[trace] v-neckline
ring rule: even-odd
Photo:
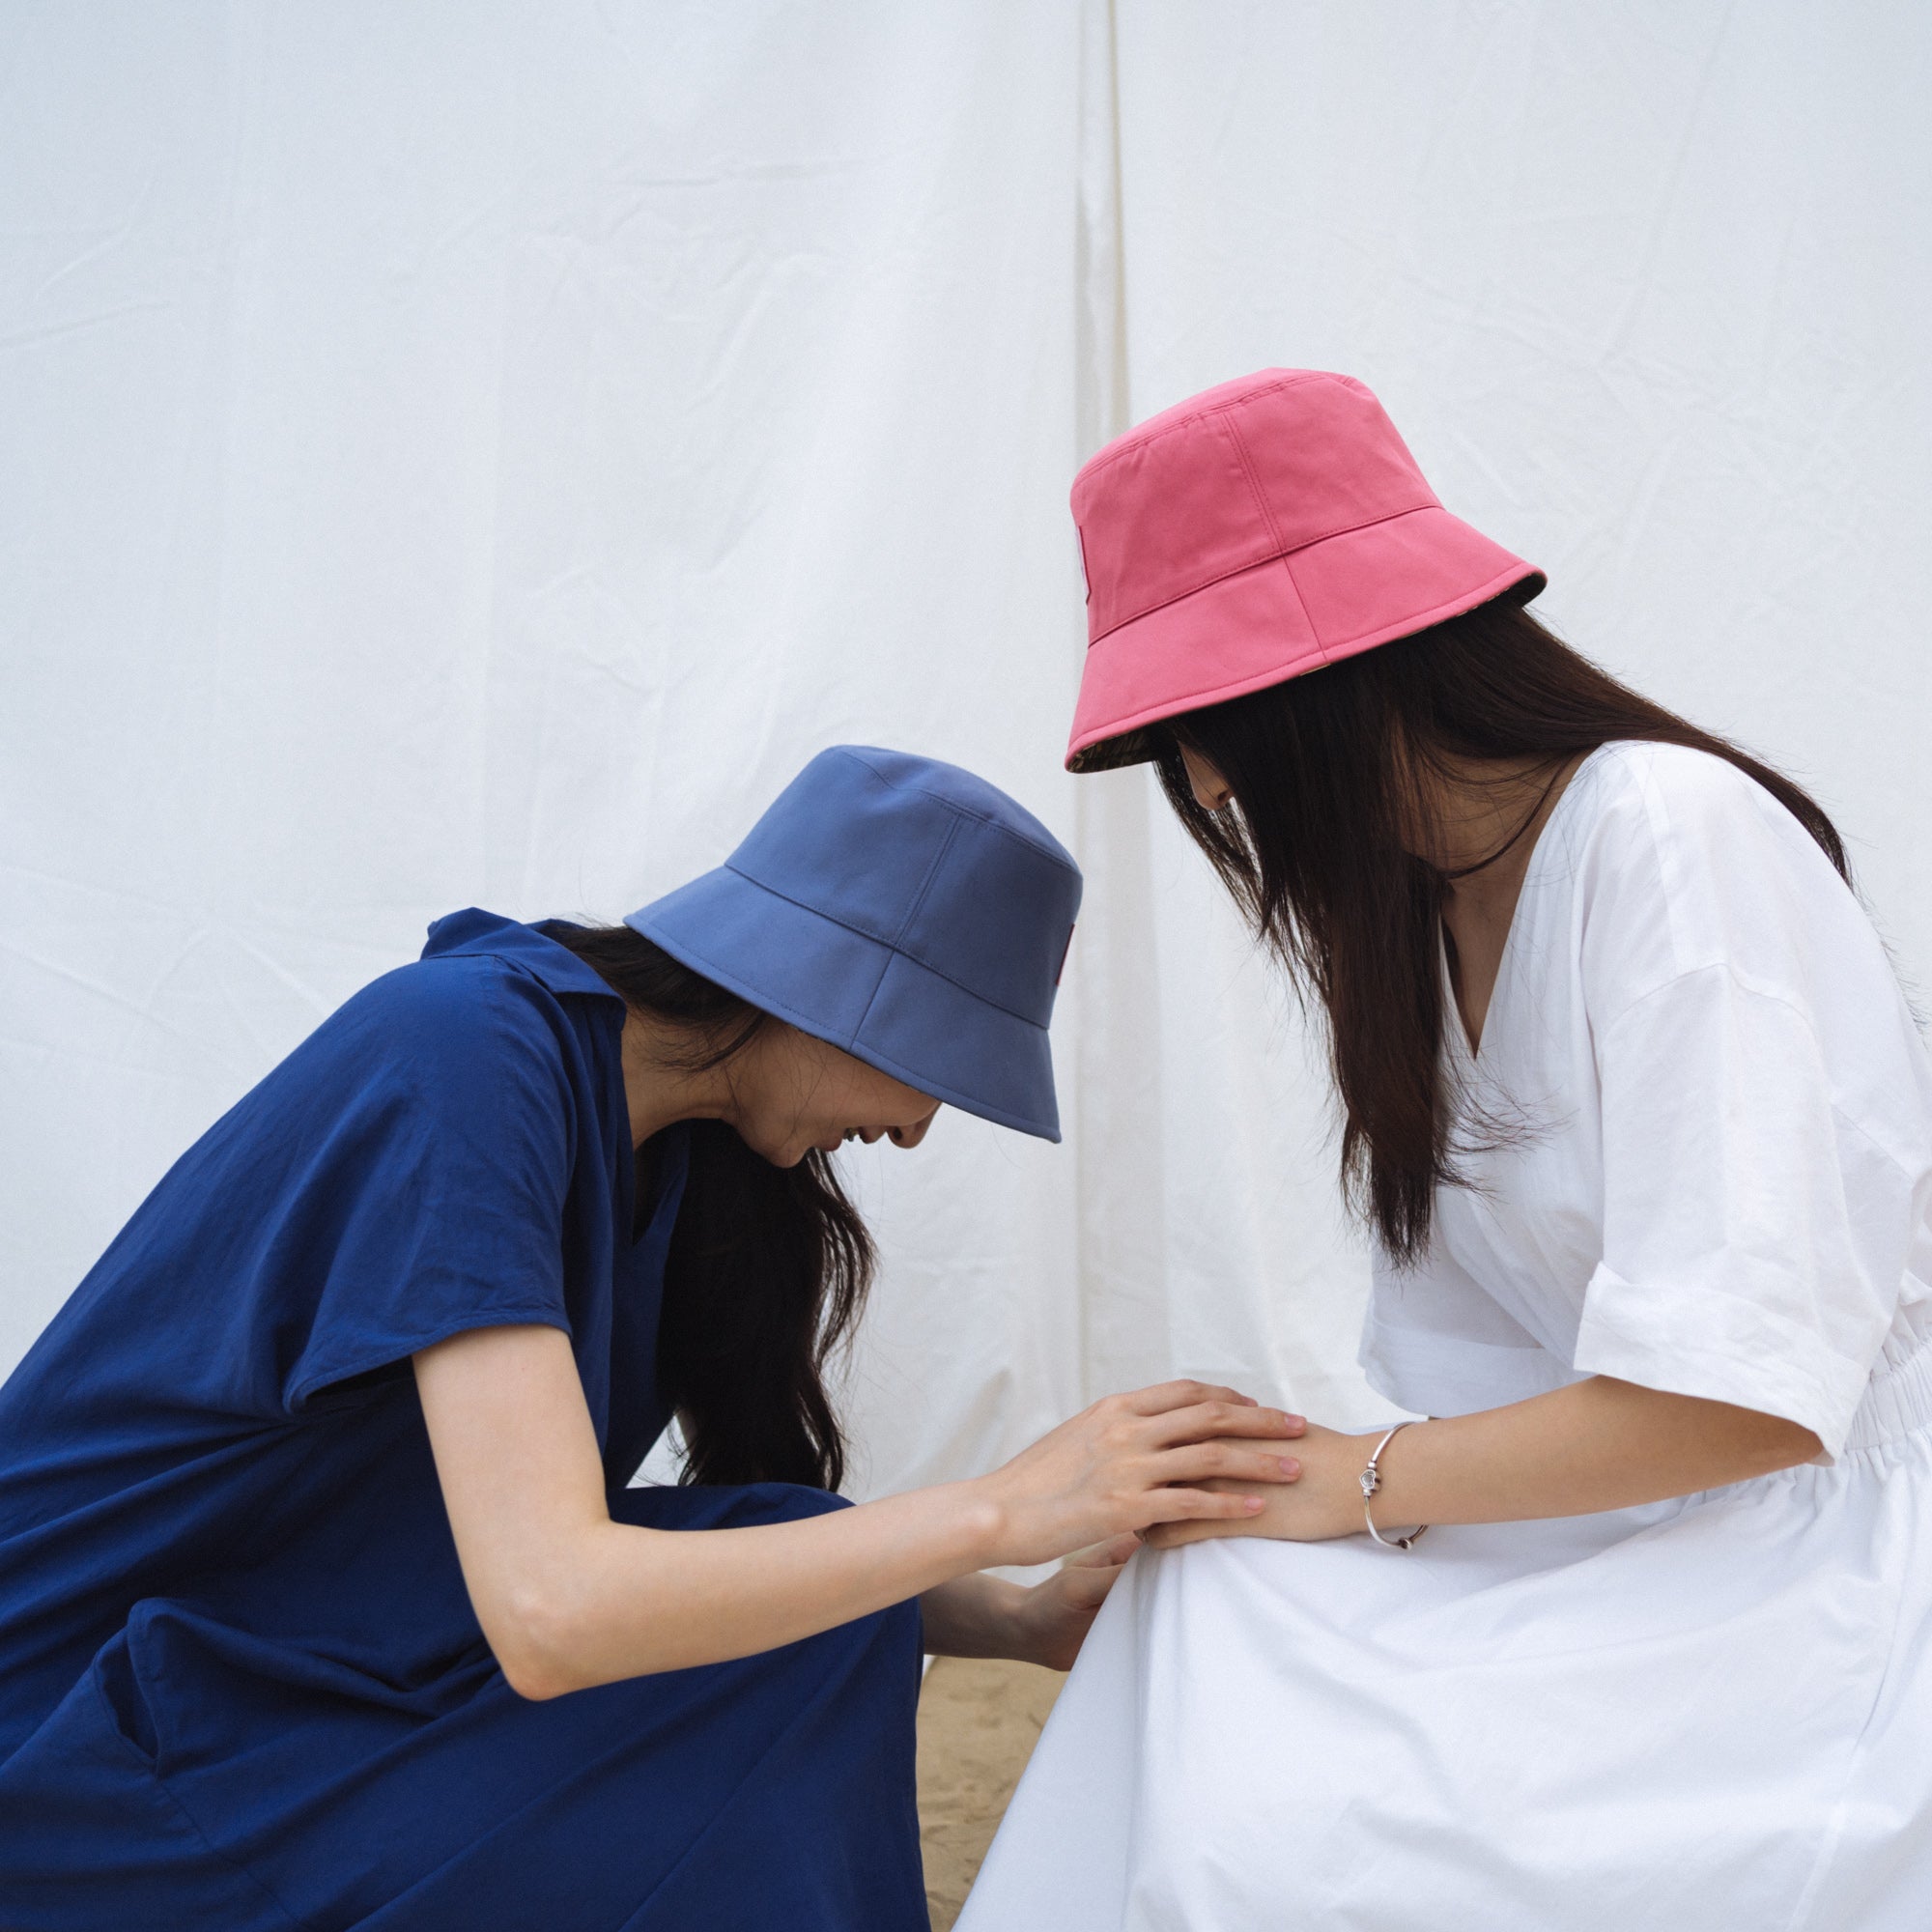
[[[1454,1028],[1453,1042],[1462,1057],[1473,1066],[1482,1064],[1482,1041],[1488,1038],[1511,959],[1517,922],[1516,911],[1521,905],[1520,891],[1487,1004],[1480,1036],[1472,1040],[1458,991],[1449,952],[1454,940],[1446,925],[1438,923],[1438,960],[1443,1001]],[[1523,885],[1528,885],[1529,874],[1526,870]]]
[[[1534,838],[1511,912],[1479,1035],[1472,1040],[1450,963],[1452,937],[1445,920],[1437,918],[1437,958],[1443,1000],[1454,1027],[1454,1042],[1473,1067],[1482,1065],[1483,1043],[1490,1039],[1498,1006],[1514,962],[1524,899],[1542,865],[1545,848],[1583,773],[1613,741],[1606,741],[1588,752],[1576,765]]]

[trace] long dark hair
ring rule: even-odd
[[[1323,1008],[1342,1115],[1341,1167],[1346,1193],[1398,1263],[1412,1263],[1427,1245],[1435,1188],[1460,1182],[1456,1153],[1491,1143],[1445,1080],[1440,1054],[1444,1017],[1437,952],[1447,874],[1413,853],[1419,803],[1431,777],[1470,781],[1456,760],[1492,761],[1507,769],[1500,782],[1526,796],[1523,825],[1567,760],[1614,739],[1685,746],[1725,759],[1782,803],[1849,880],[1843,844],[1827,814],[1803,789],[1743,751],[1641,696],[1568,647],[1516,603],[1497,601],[1406,638],[1261,691],[1180,716],[1151,735],[1167,799],[1260,936]],[[1227,812],[1208,812],[1195,800],[1180,754],[1182,743],[1215,765],[1236,801]]]
[[[874,1265],[873,1242],[824,1154],[814,1150],[788,1170],[765,1162],[723,1121],[690,1121],[690,1170],[668,1254],[658,1342],[659,1389],[677,1416],[685,1452],[683,1482],[721,1484],[783,1481],[838,1490],[845,1472],[845,1440],[825,1386],[826,1366],[857,1322]],[[600,975],[635,1009],[690,1042],[679,1068],[694,1073],[725,1065],[773,1022],[762,1010],[693,971],[630,927],[571,926],[556,922],[545,930]],[[655,1138],[637,1151],[639,1217],[650,1212],[659,1150]]]

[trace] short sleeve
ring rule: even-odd
[[[1877,938],[1855,899],[1796,823],[1744,776],[1675,752],[1642,773],[1634,817],[1601,883],[1585,946],[1585,979],[1601,1094],[1604,1187],[1602,1258],[1587,1286],[1574,1361],[1577,1370],[1781,1415],[1815,1432],[1828,1458],[1839,1453],[1896,1312],[1926,1170],[1928,1106],[1924,1058]]]
[[[312,1150],[266,1236],[271,1264],[255,1298],[275,1315],[284,1404],[297,1411],[324,1388],[402,1361],[418,1350],[469,1328],[528,1322],[567,1329],[562,1229],[575,1140],[561,1014],[550,993],[528,978],[489,959],[430,961],[388,976],[345,1009],[327,1064],[308,1072],[321,1114]],[[300,1078],[287,1098],[300,1105]]]

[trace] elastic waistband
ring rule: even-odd
[[[1887,1366],[1874,1376],[1852,1421],[1845,1447],[1847,1454],[1872,1448],[1916,1433],[1932,1423],[1932,1346],[1925,1346],[1903,1364]]]

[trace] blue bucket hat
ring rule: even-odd
[[[628,916],[626,923],[690,968],[762,1009],[933,1097],[1007,1126],[1053,1141],[1061,1139],[1047,1029],[1083,887],[1076,862],[1038,821],[996,787],[957,766],[893,751],[840,745],[816,755],[770,807],[725,864]]]

